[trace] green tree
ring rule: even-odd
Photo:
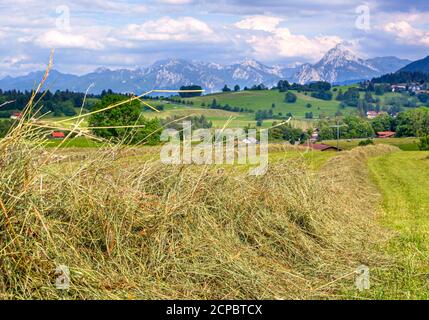
[[[329,91],[316,91],[311,94],[311,96],[318,99],[327,100],[327,101],[332,100],[333,94]]]
[[[367,138],[371,137],[375,135],[374,131],[371,125],[367,120],[357,116],[350,115],[344,118],[345,126],[340,128],[341,136],[345,138]]]
[[[13,121],[9,120],[0,120],[0,138],[1,138],[5,137],[12,126],[13,125]]]
[[[374,141],[370,139],[366,139],[368,140],[364,140],[360,141],[358,145],[361,146],[363,146],[374,145]]]
[[[379,132],[392,130],[393,128],[393,120],[394,120],[390,115],[386,114],[382,114],[378,116],[371,121],[371,124],[375,132]]]
[[[339,93],[336,98],[339,101],[343,101],[345,105],[355,107],[357,107],[359,99],[359,89],[354,87],[350,87],[345,93]]]
[[[375,86],[375,94],[379,96],[380,96],[384,95],[385,91],[384,93],[384,87],[382,85],[379,85]]]
[[[279,126],[275,126],[278,124],[275,122],[273,124],[273,129],[272,127],[269,131],[269,135],[270,139],[277,140],[284,140],[288,141],[292,144],[296,144],[294,143],[298,141],[302,142],[305,141],[308,137],[308,135],[302,131],[303,130],[297,128],[293,128],[290,124],[286,123]]]
[[[290,85],[288,81],[286,80],[280,80],[277,85],[277,87],[280,93],[281,92],[286,92],[290,87]]]
[[[200,96],[202,95],[202,92],[198,91],[196,92],[179,92],[180,97],[184,98],[188,98]],[[191,85],[189,86],[182,86],[181,85],[180,90],[202,90],[202,87],[197,85]]]
[[[418,145],[420,150],[425,151],[429,150],[429,135],[421,138],[420,139],[419,145]]]
[[[370,91],[369,93],[368,90],[365,94],[364,99],[366,102],[371,103],[375,103],[375,100],[372,95]]]
[[[329,122],[325,120],[321,120],[318,124],[319,132],[319,138],[322,140],[331,140],[335,138],[336,136],[334,130],[334,128],[330,127],[330,123]]]
[[[288,103],[295,103],[297,99],[297,97],[294,93],[290,92],[287,92],[285,96],[285,102]]]
[[[116,95],[112,94],[103,96],[102,100],[94,106],[93,111],[101,110],[114,105],[120,104],[119,106],[93,114],[89,117],[89,126],[98,128],[93,130],[96,135],[103,138],[123,141],[126,143],[143,143],[153,145],[159,143],[160,131],[161,127],[158,119],[148,120],[141,116],[141,105],[139,101],[135,100],[127,102],[128,98],[120,95]],[[125,127],[127,126],[144,126],[137,128],[110,128],[113,127]]]
[[[328,91],[331,89],[331,85],[329,82],[321,81],[317,81],[309,84],[309,89],[312,91]]]
[[[405,136],[412,136],[421,137],[429,135],[429,108],[422,107],[415,109],[409,110],[405,112],[401,112],[397,115],[396,122],[396,132],[398,137]]]
[[[210,107],[210,108],[215,109],[218,107],[217,100],[215,99],[213,99],[211,104]]]
[[[226,84],[225,85],[222,90],[224,92],[230,92],[231,90]]]
[[[373,129],[369,121],[360,117],[356,116],[349,115],[344,118],[344,126],[340,127],[340,134],[341,138],[370,138],[375,134]],[[318,125],[319,131],[319,137],[323,140],[329,140],[336,139],[337,133],[337,129],[330,126],[337,124],[326,120],[321,120]]]
[[[419,93],[417,96],[418,100],[423,103],[425,103],[429,102],[429,93],[425,93],[425,92],[423,93]]]

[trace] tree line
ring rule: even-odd
[[[399,72],[387,74],[376,78],[374,78],[370,81],[374,84],[379,83],[397,84],[400,83],[420,83],[422,84],[426,82],[429,82],[429,75],[425,73],[419,72],[414,72],[403,71]]]
[[[43,92],[38,92],[35,96],[34,101],[37,102],[40,109],[39,114],[51,113],[55,116],[71,116],[76,115],[75,107],[81,107],[84,99],[85,94],[69,91],[57,91],[53,93],[48,90]],[[32,96],[32,92],[28,91],[24,91],[12,90],[4,91],[0,89],[0,105],[7,102],[11,102],[2,106],[0,110],[0,118],[8,118],[15,112],[19,112],[23,110]],[[101,95],[88,95],[87,98],[101,98]],[[90,100],[85,106],[90,109],[93,104]]]
[[[366,138],[370,138],[375,136],[377,132],[390,131],[396,132],[396,137],[424,137],[429,136],[429,108],[425,107],[421,107],[398,113],[395,117],[385,113],[381,114],[372,120],[368,120],[355,115],[350,115],[343,118],[342,123],[344,126],[340,128],[340,135],[343,139]],[[335,124],[334,121],[322,120],[318,122],[319,136],[320,140],[329,140],[336,139],[337,129],[331,126]]]

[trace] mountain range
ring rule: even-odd
[[[242,87],[249,87],[263,83],[267,86],[272,86],[282,79],[302,84],[314,81],[326,81],[334,83],[356,82],[396,71],[407,65],[412,61],[391,57],[381,57],[365,60],[358,57],[353,52],[341,45],[339,45],[327,52],[321,60],[314,64],[303,64],[292,67],[274,66],[267,66],[253,59],[247,59],[231,65],[222,65],[214,63],[198,62],[192,62],[181,59],[170,59],[158,61],[146,68],[112,70],[105,68],[100,68],[90,73],[80,76],[62,73],[56,70],[52,70],[45,86],[52,91],[59,90],[67,90],[84,92],[91,86],[90,93],[99,93],[105,89],[111,89],[116,92],[132,92],[138,94],[146,90],[155,89],[176,89],[183,85],[195,84],[200,85],[208,92],[217,92],[226,84],[231,87],[237,84]],[[43,71],[29,73],[25,76],[13,77],[8,76],[0,81],[0,88],[4,90],[32,90],[43,75]]]

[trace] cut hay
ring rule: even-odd
[[[156,161],[131,161],[126,147],[106,147],[90,152],[83,160],[53,163],[51,152],[47,153],[34,130],[23,124],[0,143],[0,298],[27,299],[286,299],[335,298],[340,293],[353,287],[353,271],[359,264],[379,264],[380,258],[372,248],[381,231],[376,227],[375,219],[378,197],[368,183],[364,163],[367,157],[393,151],[390,147],[382,146],[360,148],[343,154],[328,162],[319,173],[313,173],[302,159],[272,164],[265,176],[249,177],[240,171],[235,173],[220,167],[188,166],[165,166]],[[69,266],[71,273],[70,290],[58,290],[55,286],[55,269],[60,265]]]

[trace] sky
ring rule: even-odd
[[[361,57],[394,56],[414,60],[429,56],[429,0],[407,1],[375,0],[368,2],[349,0],[329,0],[290,1],[284,0],[160,0],[156,1],[118,0],[43,0],[0,0],[0,78],[7,75],[16,76],[45,69],[51,48],[55,49],[54,68],[60,71],[75,74],[84,74],[103,66],[112,69],[146,67],[158,60],[173,58],[229,64],[248,58],[252,58],[268,65],[291,65],[295,63],[316,62],[330,49],[339,43],[346,44]]]

